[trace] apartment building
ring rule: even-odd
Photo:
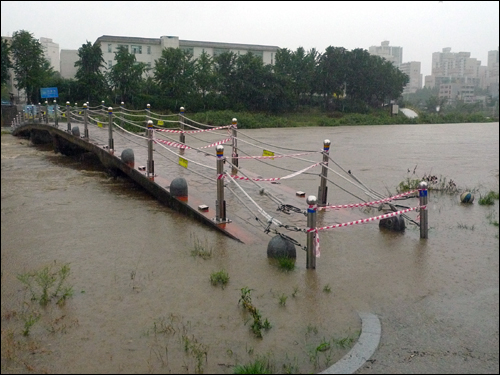
[[[77,71],[77,67],[75,67],[75,63],[79,60],[78,50],[74,50],[62,49],[60,53],[60,73],[62,77],[66,79],[75,78]]]
[[[390,46],[388,41],[383,41],[380,46],[370,46],[368,52],[373,55],[379,56],[389,61],[399,69],[403,61],[403,48],[401,47]]]
[[[432,61],[431,76],[425,76],[425,86],[430,88],[437,87],[444,83],[453,82],[468,85],[480,86],[481,81],[480,76],[481,61],[470,57],[470,52],[461,52],[455,53],[451,52],[451,47],[442,48],[442,52],[436,52],[432,54]]]
[[[409,76],[409,83],[405,86],[403,90],[403,94],[407,94],[414,93],[418,90],[422,88],[421,62],[411,61],[413,62],[402,63],[399,68],[401,71]]]
[[[60,61],[59,44],[55,43],[50,38],[40,37],[39,41],[42,46],[44,53],[45,58],[50,62],[51,66],[55,72],[60,72]]]
[[[447,104],[452,105],[459,101],[467,104],[474,103],[476,99],[474,91],[475,91],[475,85],[456,83],[446,83],[440,85],[439,98],[447,98]]]
[[[138,62],[146,63],[150,68],[154,69],[155,61],[161,57],[162,50],[166,48],[179,48],[190,53],[195,60],[204,52],[208,53],[210,56],[215,57],[225,52],[232,52],[238,55],[251,52],[255,55],[260,56],[265,64],[274,64],[276,53],[280,47],[275,46],[244,44],[213,42],[181,40],[176,36],[162,36],[159,38],[149,38],[117,36],[103,35],[96,40],[96,43],[100,43],[107,70],[113,67],[115,54],[119,46],[124,46],[129,52],[134,54]]]

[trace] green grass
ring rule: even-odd
[[[208,241],[206,239],[202,244],[202,242],[199,238],[195,236],[193,242],[193,247],[191,250],[191,256],[196,257],[201,257],[201,258],[206,260],[211,258],[213,253],[213,248],[208,245]]]
[[[234,374],[274,374],[274,366],[270,362],[270,360],[264,357],[260,357],[247,364],[238,365],[234,367]]]
[[[283,293],[284,294],[280,295],[278,299],[279,299],[279,303],[281,306],[285,306],[286,305],[286,301],[288,297],[288,296]]]
[[[324,286],[323,291],[326,293],[331,293],[331,288],[329,284],[328,284]]]
[[[227,272],[224,270],[219,270],[221,271],[213,272],[210,277],[210,282],[215,286],[219,285],[219,284],[224,288],[226,284],[227,284],[229,280],[229,276]]]
[[[291,271],[295,269],[295,260],[297,259],[290,257],[286,256],[283,256],[276,258],[280,269],[286,271]]]
[[[498,192],[490,191],[484,196],[482,195],[481,194],[478,203],[481,205],[493,205],[495,200],[498,200],[499,198],[499,194]]]
[[[70,273],[70,269],[69,264],[62,264],[58,270],[53,270],[53,266],[47,266],[37,271],[33,271],[17,275],[18,280],[22,282],[29,291],[31,295],[31,300],[37,300],[42,306],[46,306],[52,299],[56,299],[56,303],[59,305],[63,305],[68,297],[73,296],[73,291],[72,287],[64,285]]]

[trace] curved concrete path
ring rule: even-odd
[[[358,313],[362,321],[361,335],[358,340],[351,350],[340,360],[319,374],[351,374],[358,370],[373,355],[379,344],[381,335],[381,325],[377,316],[370,313]]]

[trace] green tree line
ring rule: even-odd
[[[277,50],[274,65],[264,64],[262,58],[251,53],[240,55],[229,52],[213,57],[204,52],[196,59],[187,52],[177,48],[166,48],[155,62],[154,71],[145,64],[136,61],[135,55],[122,48],[116,50],[114,64],[110,69],[106,69],[100,46],[87,41],[78,50],[77,72],[75,79],[65,79],[52,70],[48,61],[44,58],[42,45],[28,31],[22,30],[14,33],[10,47],[2,42],[2,87],[7,80],[4,68],[13,66],[18,88],[24,90],[29,103],[41,102],[40,87],[57,87],[59,92],[59,102],[87,102],[91,105],[100,104],[103,99],[107,103],[116,105],[122,102],[129,108],[144,108],[147,102],[155,109],[177,111],[181,105],[193,112],[211,110],[255,111],[273,113],[281,113],[305,107],[319,107],[328,111],[356,112],[364,113],[400,98],[409,77],[383,58],[371,55],[364,49],[348,50],[344,48],[330,46],[322,53],[314,49],[306,51],[300,46],[295,52],[285,48]]]

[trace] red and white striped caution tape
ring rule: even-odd
[[[179,133],[190,134],[202,132],[206,132],[223,129],[230,128],[234,125],[226,125],[228,126],[223,126],[207,129],[196,130],[188,131],[181,130],[165,129],[155,129],[155,130],[160,132],[175,133]]]
[[[171,141],[167,141],[159,139],[154,139],[154,142],[159,143],[160,143],[173,147],[184,149],[193,149],[193,148],[181,143]],[[212,147],[229,142],[232,138],[228,138],[211,144],[206,146],[200,147],[200,149],[203,148],[207,148]]]
[[[286,176],[282,177],[272,178],[251,178],[240,176],[235,175],[231,175],[231,178],[236,179],[242,180],[263,181],[274,181],[286,179],[294,177],[316,166],[321,164],[321,162],[317,162],[319,163],[314,164],[303,169]],[[219,174],[216,179],[221,179],[225,177],[225,174]]]
[[[231,136],[230,138],[227,138],[223,140],[216,142],[206,146],[200,147],[201,148],[208,148],[216,146],[222,144],[226,143],[232,140]]]
[[[350,222],[328,226],[316,228],[307,228],[306,233],[315,232],[315,255],[318,259],[320,256],[320,251],[319,232],[320,230],[333,229],[347,226],[351,226],[357,224],[362,224],[368,222],[382,219],[399,215],[408,212],[413,211],[418,209],[423,210],[427,209],[427,206],[419,206],[411,208],[377,216],[365,219],[362,219]],[[314,208],[314,206],[309,206],[309,208]]]
[[[417,207],[410,208],[373,217],[365,219],[362,219],[350,222],[328,226],[316,228],[307,228],[306,232],[318,231],[323,230],[332,229],[360,224],[366,223],[372,221],[378,220],[395,216],[408,212],[420,209],[422,210],[427,208],[427,206],[415,206]]]
[[[183,149],[191,149],[191,147],[187,146],[184,144],[170,141],[166,141],[159,139],[154,139],[153,141],[156,143],[161,143],[170,146]]]
[[[235,157],[233,158],[242,159],[271,159],[288,157],[292,157],[306,155],[317,153],[317,151],[313,151],[311,152],[302,153],[296,154],[280,155],[270,156],[249,156]]]
[[[334,205],[330,206],[318,207],[318,210],[334,209],[353,208],[367,206],[386,202],[405,196],[418,192],[418,190],[413,190],[408,192],[407,192],[393,196],[394,197],[385,198],[381,200],[374,201],[365,203],[350,204],[342,205]]]

